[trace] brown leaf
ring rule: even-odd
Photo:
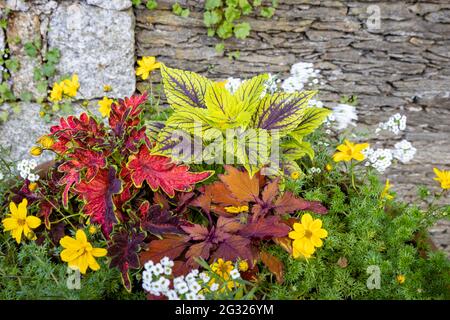
[[[168,235],[164,239],[160,240],[154,240],[150,242],[146,251],[141,251],[139,258],[142,265],[149,261],[159,262],[162,258],[166,256],[173,260],[180,256],[189,244],[189,237],[186,236]]]
[[[197,267],[197,262],[193,259],[196,258],[201,258],[205,260],[209,258],[211,249],[212,249],[213,245],[211,242],[207,242],[206,241],[191,245],[186,253],[187,263],[188,265],[192,267]]]
[[[293,251],[292,244],[292,240],[288,237],[281,237],[277,238],[273,238],[273,241],[287,252],[291,255],[292,255]]]
[[[258,198],[259,194],[259,175],[255,175],[251,179],[247,171],[241,171],[229,165],[225,165],[224,168],[228,174],[219,175],[220,180],[222,181],[237,200],[243,202],[254,202]]]
[[[272,203],[272,202],[277,195],[279,191],[279,178],[277,178],[271,182],[267,184],[262,193],[262,200],[266,203]]]
[[[264,251],[262,251],[260,255],[261,259],[261,260],[264,264],[276,277],[278,283],[281,284],[284,282],[284,270],[283,272],[284,267],[282,262],[276,257]]]

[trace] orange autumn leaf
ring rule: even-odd
[[[142,266],[143,265],[150,260],[155,262],[159,261],[166,256],[173,260],[179,257],[189,244],[189,238],[185,236],[167,234],[164,239],[151,241],[148,246],[146,251],[141,251],[139,258]]]
[[[227,174],[219,175],[220,180],[224,183],[238,201],[245,202],[253,202],[259,197],[260,187],[260,179],[258,174],[253,177],[249,176],[248,172],[240,170],[231,166],[228,165],[224,166]]]
[[[292,240],[288,237],[283,237],[279,238],[273,238],[273,241],[283,249],[291,255],[292,255],[293,250],[292,245]]]
[[[270,254],[265,251],[261,251],[260,256],[261,260],[264,264],[269,270],[271,272],[275,275],[276,278],[278,283],[280,284],[284,282],[284,266],[282,262],[276,257]]]

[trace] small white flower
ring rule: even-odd
[[[186,294],[186,300],[197,300],[197,295],[194,293],[190,292]]]
[[[176,291],[174,290],[169,290],[168,292],[167,290],[166,296],[167,296],[169,300],[178,300],[180,299]]]
[[[154,265],[153,261],[150,260],[148,261],[144,264],[144,268],[147,270],[151,270],[151,269]]]
[[[210,290],[210,291],[214,292],[218,290],[219,289],[219,285],[217,283],[213,283],[212,285],[211,283]]]
[[[394,146],[395,148],[393,152],[393,157],[397,159],[401,162],[403,163],[407,163],[411,161],[414,157],[417,151],[417,149],[413,147],[411,143],[410,142],[406,140],[402,140],[402,141],[395,144]]]
[[[205,296],[202,294],[198,294],[197,296],[197,300],[205,300]]]
[[[167,275],[171,275],[172,271],[172,268],[168,266],[164,267],[164,274]]]
[[[201,280],[205,283],[206,283],[210,280],[210,276],[205,272],[201,272],[199,276]]]
[[[229,92],[233,94],[234,93],[238,90],[239,86],[242,84],[242,80],[238,78],[237,78],[229,77],[226,82],[225,87]]]
[[[333,117],[328,116],[328,121],[332,122],[335,129],[338,130],[342,130],[346,129],[349,125],[356,126],[355,120],[356,122],[358,119],[357,113],[355,107],[347,104],[338,104],[337,106],[333,107],[333,111],[332,115]]]
[[[173,281],[174,285],[181,283],[182,283],[186,282],[184,280],[184,276],[180,276],[173,279]]]
[[[392,152],[390,149],[376,149],[376,150],[369,148],[363,151],[363,153],[367,159],[366,166],[371,166],[376,169],[379,173],[384,173],[384,172],[387,168],[391,166],[393,157]]]
[[[189,290],[189,288],[187,284],[184,281],[182,282],[175,285],[174,283],[174,286],[175,290],[180,294],[184,294],[188,292]]]
[[[239,272],[236,268],[230,271],[230,275],[233,280],[235,280],[241,277]]]
[[[164,273],[164,269],[162,265],[160,263],[156,263],[158,264],[155,264],[153,268],[153,272],[155,275],[159,275]]]
[[[192,282],[188,284],[190,291],[196,294],[197,292],[201,290],[201,286],[196,282]]]
[[[144,271],[143,272],[142,277],[144,281],[151,281],[152,279],[152,273],[150,271],[146,270]]]

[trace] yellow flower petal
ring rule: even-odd
[[[18,219],[12,218],[6,218],[2,221],[4,228],[4,230],[5,232],[10,231],[17,228],[18,227],[17,220]]]
[[[76,235],[76,239],[82,243],[82,244],[86,244],[87,243],[87,239],[86,235],[83,230],[79,229],[78,231],[77,229]]]
[[[102,257],[107,255],[107,250],[102,248],[93,248],[91,252],[91,254],[95,257]]]
[[[316,231],[315,230],[314,235],[320,238],[326,238],[328,236],[328,232],[324,229],[320,229]]]
[[[309,214],[304,214],[301,219],[301,222],[303,226],[305,229],[309,229],[310,224],[313,222],[313,219],[311,215]]]
[[[313,235],[311,238],[311,240],[312,244],[316,247],[321,247],[323,244],[322,240],[317,236]]]
[[[80,249],[64,249],[60,254],[61,259],[65,262],[69,262],[73,261],[82,255],[84,250]]]
[[[18,218],[21,219],[25,220],[26,218],[27,212],[27,208],[28,202],[26,198],[25,197],[19,205],[18,204],[17,212]]]
[[[17,219],[18,218],[17,211],[17,207],[15,203],[11,201],[9,205],[9,207],[12,217]]]
[[[29,228],[34,229],[40,226],[41,224],[41,219],[37,217],[33,216],[28,216],[26,219],[26,224],[27,224]]]
[[[87,254],[82,254],[78,259],[78,263],[79,269],[81,274],[85,274],[87,270],[88,266]]]
[[[21,240],[23,231],[23,227],[19,225],[16,229],[12,230],[11,233],[12,236],[16,241],[19,245],[21,242]]]
[[[91,254],[87,254],[87,259],[89,268],[93,270],[94,271],[96,271],[100,269],[100,266],[95,259]]]
[[[309,228],[312,232],[314,232],[320,229],[321,229],[322,225],[322,221],[319,219],[315,219],[311,224]]]

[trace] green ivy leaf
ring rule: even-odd
[[[211,28],[208,28],[207,33],[207,34],[209,37],[213,37],[215,34],[215,29]]]
[[[55,64],[59,62],[60,57],[60,53],[59,49],[55,48],[52,48],[47,52],[46,57],[45,57],[48,62]]]
[[[230,22],[232,22],[235,20],[239,19],[241,14],[240,10],[237,9],[233,7],[227,7],[225,10],[225,19]]]
[[[237,7],[238,3],[238,0],[226,0],[226,3],[228,7],[233,7],[233,8]]]
[[[220,38],[225,39],[230,38],[233,34],[233,25],[231,22],[227,21],[223,21],[221,25],[217,28],[217,34]]]
[[[55,75],[56,71],[55,65],[54,65],[50,63],[46,63],[42,66],[42,70],[43,74],[47,77],[51,77]]]
[[[261,6],[262,2],[262,0],[253,0],[253,6],[256,7]]]
[[[38,51],[38,50],[34,44],[30,42],[26,43],[25,42],[24,47],[25,53],[30,57],[37,57]]]
[[[236,60],[240,58],[240,51],[234,51],[229,53],[228,54],[228,58],[231,60]]]
[[[210,10],[221,7],[222,5],[222,0],[206,0],[205,7],[206,10]]]
[[[251,5],[248,1],[249,0],[239,0],[239,5],[242,10],[243,15],[247,15],[251,13],[253,9]]]
[[[260,15],[265,18],[270,18],[274,15],[275,11],[275,8],[271,7],[262,7],[260,11]]]
[[[19,62],[16,58],[12,58],[10,59],[5,61],[5,65],[8,70],[12,72],[14,72],[18,70],[20,66]]]
[[[241,39],[245,39],[250,33],[251,27],[249,23],[245,22],[243,23],[237,24],[234,28],[234,33],[236,38]]]
[[[150,10],[156,9],[158,5],[156,0],[148,0],[146,4],[147,9]]]
[[[225,46],[223,42],[216,44],[215,49],[217,53],[223,53],[225,48]]]
[[[46,93],[48,88],[48,81],[46,80],[42,80],[37,83],[36,88],[38,91],[38,92],[42,93]]]
[[[25,102],[30,102],[32,100],[32,96],[33,97],[31,92],[27,91],[23,92],[22,92],[20,96],[20,99]]]
[[[222,16],[221,15],[217,10],[213,11],[206,11],[204,14],[204,20],[203,18],[204,24],[208,27],[217,24],[222,20]]]
[[[35,67],[33,71],[33,79],[36,81],[38,81],[42,79],[43,78],[43,74],[41,69],[37,67]]]
[[[133,6],[139,6],[141,4],[141,0],[131,0]]]

